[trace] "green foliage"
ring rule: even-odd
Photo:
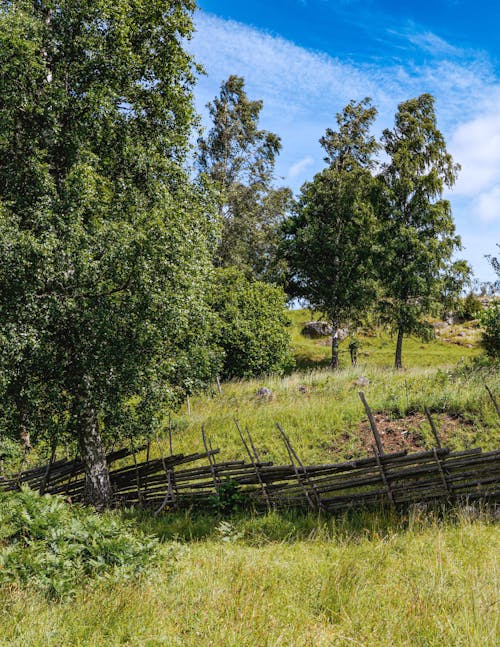
[[[471,321],[477,319],[482,312],[483,308],[482,304],[479,298],[471,291],[467,295],[466,297],[460,300],[458,306],[455,308],[454,313],[458,317],[467,321]]]
[[[88,469],[98,461],[104,470],[102,434],[120,435],[130,398],[137,397],[137,428],[149,430],[160,405],[174,406],[211,372],[211,357],[203,357],[209,319],[205,298],[205,283],[211,264],[214,231],[211,195],[202,182],[193,183],[185,163],[194,116],[191,87],[194,81],[194,63],[184,47],[192,32],[193,1],[97,0],[91,3],[56,0],[41,3],[18,0],[2,4],[0,10],[0,261],[0,375],[4,413],[12,428],[29,427],[40,435],[77,437]],[[185,369],[194,354],[196,358],[189,372]]]
[[[232,514],[243,507],[245,499],[238,482],[232,479],[227,479],[218,486],[217,494],[210,498],[210,506],[213,512],[224,515]]]
[[[377,222],[372,203],[374,181],[371,172],[373,157],[378,147],[369,130],[377,112],[370,104],[368,98],[357,104],[352,101],[337,118],[338,132],[328,130],[321,142],[327,153],[328,167],[303,186],[294,215],[285,222],[283,252],[290,268],[290,288],[292,295],[306,298],[314,309],[325,314],[334,327],[334,343],[332,347],[332,367],[338,367],[338,347],[335,343],[338,328],[343,324],[358,321],[375,296],[374,242],[376,238]]]
[[[500,301],[496,300],[491,303],[487,308],[483,310],[480,316],[480,323],[484,330],[482,336],[482,344],[488,355],[494,358],[500,358]]]
[[[79,506],[69,506],[61,497],[48,495],[41,497],[36,493],[24,488],[20,493],[0,493],[0,586],[12,582],[39,589],[50,597],[60,598],[71,594],[90,579],[104,579],[118,581],[134,578],[143,572],[157,556],[157,541],[137,531],[114,514],[99,515]]]
[[[289,336],[287,329],[288,323],[285,308],[285,296],[281,288],[248,278],[235,268],[221,269],[215,270],[210,303],[217,316],[213,333],[214,342],[223,352],[222,376],[227,377],[248,377],[271,373],[282,373],[292,365]]]
[[[455,251],[460,249],[460,239],[456,234],[449,202],[442,199],[443,189],[454,185],[459,168],[447,151],[444,139],[436,124],[433,97],[427,93],[399,105],[393,130],[386,129],[383,134],[384,149],[389,159],[380,176],[380,192],[377,210],[381,217],[380,238],[381,250],[379,266],[383,295],[380,302],[382,315],[399,333],[395,362],[396,369],[402,367],[401,348],[403,335],[424,333],[426,329],[423,318],[436,311],[459,294],[470,272],[466,262],[452,260]]]
[[[206,137],[198,140],[199,148],[198,165],[201,172],[208,175],[219,191],[219,211],[222,223],[222,232],[215,258],[216,264],[224,267],[233,266],[258,279],[275,282],[282,279],[283,269],[277,261],[276,256],[280,224],[291,203],[292,196],[289,188],[273,188],[275,160],[281,148],[280,138],[273,133],[258,129],[259,116],[263,106],[262,101],[253,101],[248,98],[244,88],[244,78],[232,75],[221,86],[220,95],[207,105],[213,125]]]

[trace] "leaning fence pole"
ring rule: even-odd
[[[46,487],[48,487],[52,466],[55,459],[56,451],[56,445],[54,442],[52,449],[51,456],[46,470],[40,486],[39,493],[42,496],[45,492]]]
[[[280,424],[277,422],[277,426],[282,436],[286,446],[293,465],[296,472],[297,472],[297,468],[295,466],[294,457],[301,469],[303,475],[310,486],[313,492],[316,499],[317,506],[320,508],[324,508],[321,498],[317,489],[314,483],[308,474],[306,468],[301,461],[299,457],[295,451],[288,437],[285,433]],[[304,488],[308,501],[312,502],[305,488]],[[313,509],[316,506],[312,505]]]
[[[201,430],[203,442],[208,459],[211,473],[214,485],[215,491],[217,493],[219,489],[219,484],[217,479],[216,472],[211,451],[209,449],[208,445],[205,430],[203,425]]]
[[[437,444],[437,447],[440,448],[442,447],[439,435],[438,434],[434,421],[428,408],[424,406],[424,409],[425,413],[430,425],[433,434]]]
[[[385,454],[382,443],[376,424],[374,417],[370,408],[367,402],[363,391],[359,391],[359,396],[364,406],[370,425],[377,447],[379,455],[382,456]]]
[[[381,460],[381,455],[379,454],[378,447],[372,444],[372,450],[373,450],[383,483],[386,489],[387,495],[391,504],[394,509],[395,506],[395,499],[387,475],[385,468]]]
[[[494,395],[488,385],[485,384],[485,387],[495,407],[497,413],[500,418],[500,407]]]
[[[271,509],[271,505],[268,493],[263,481],[260,473],[259,468],[254,458],[246,441],[239,425],[238,419],[234,418],[234,422],[240,436],[240,438],[254,468],[258,482],[259,482],[263,496],[266,502],[267,507],[270,512]]]

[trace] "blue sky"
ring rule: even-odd
[[[447,0],[397,2],[386,0],[289,0],[240,2],[225,0],[199,0],[200,9],[195,18],[197,32],[189,48],[208,73],[201,77],[196,89],[197,107],[207,124],[205,104],[217,94],[221,82],[231,74],[244,76],[249,97],[264,100],[261,126],[281,136],[283,147],[277,166],[278,181],[296,190],[324,166],[319,139],[327,127],[335,127],[335,114],[350,100],[370,96],[379,111],[375,132],[391,126],[398,102],[428,91],[435,96],[438,125],[445,135],[449,149],[462,168],[457,185],[447,197],[451,200],[458,233],[462,236],[464,247],[463,256],[468,259],[480,281],[495,277],[484,255],[499,252],[496,243],[500,243],[500,40],[498,33],[500,22],[500,3]]]

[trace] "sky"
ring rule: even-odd
[[[232,73],[244,77],[249,99],[263,99],[260,126],[281,136],[282,149],[276,168],[278,185],[288,185],[297,193],[303,183],[324,167],[320,138],[328,127],[335,129],[335,116],[351,99],[360,100],[369,95],[378,110],[374,133],[379,135],[383,129],[392,126],[398,103],[428,91],[436,98],[437,125],[444,134],[450,152],[462,168],[456,186],[445,195],[451,202],[457,230],[464,247],[460,255],[469,261],[479,281],[493,280],[496,276],[484,255],[499,255],[500,231],[500,40],[498,33],[500,22],[500,2],[460,0],[299,0],[255,0],[244,2],[225,0],[198,0],[199,8],[195,15],[196,33],[188,47],[205,70],[195,89],[196,104],[205,126],[209,126],[206,104],[218,94],[222,82]]]

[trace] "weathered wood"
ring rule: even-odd
[[[424,407],[425,414],[429,422],[431,429],[431,430],[436,441],[437,447],[440,448],[442,447],[440,439],[435,425],[429,409],[426,407]]]
[[[485,387],[493,403],[496,410],[498,416],[500,417],[500,407],[494,395],[488,385],[485,384]]]
[[[369,420],[370,425],[377,447],[379,456],[383,456],[385,454],[383,446],[374,417],[370,408],[367,402],[363,391],[359,391],[359,396],[362,402]]]

